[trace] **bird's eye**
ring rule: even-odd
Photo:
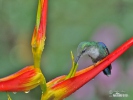
[[[86,50],[84,49],[81,53],[83,54]]]

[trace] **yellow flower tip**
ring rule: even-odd
[[[74,56],[72,51],[70,52],[71,54],[72,63],[74,63]]]
[[[7,93],[8,100],[12,100],[9,94]]]
[[[74,56],[71,50],[71,53],[72,65],[71,69],[69,73],[66,77],[66,79],[68,79],[74,77],[78,66],[77,62],[76,64],[74,60]]]

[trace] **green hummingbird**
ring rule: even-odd
[[[109,55],[109,51],[106,45],[102,42],[82,42],[78,45],[77,52],[78,54],[75,60],[75,63],[79,63],[78,62],[80,58],[81,57],[85,55],[88,55],[91,59],[93,63],[96,63],[104,58]],[[103,70],[103,72],[105,75],[110,76],[111,74],[111,70],[112,68],[111,63],[108,67]]]

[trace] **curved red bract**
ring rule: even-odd
[[[35,80],[40,72],[39,71],[36,67],[35,69],[34,66],[28,66],[19,71],[14,74],[11,75],[4,78],[1,78],[0,81],[0,91],[8,92],[12,92],[25,91],[33,89],[33,88],[37,86],[35,85],[39,83],[32,83],[33,79]],[[30,83],[29,87],[27,84],[29,84]]]

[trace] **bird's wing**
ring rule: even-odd
[[[109,56],[110,53],[107,47],[106,48],[107,53]]]

